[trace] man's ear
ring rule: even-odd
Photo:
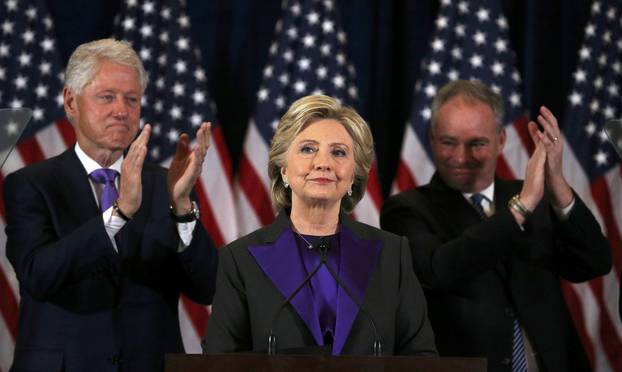
[[[499,132],[498,139],[498,148],[500,153],[503,151],[505,143],[507,138],[506,129],[504,128]]]
[[[69,87],[65,86],[63,90],[63,96],[64,108],[65,112],[68,117],[75,117],[78,112],[77,103],[77,96]]]

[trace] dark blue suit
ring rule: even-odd
[[[115,252],[107,234],[86,173],[73,148],[58,156],[15,172],[6,178],[4,188],[7,219],[7,256],[15,269],[20,285],[21,305],[14,361],[11,371],[155,371],[163,369],[164,352],[184,352],[178,322],[178,298],[182,292],[195,301],[206,304],[212,300],[218,254],[200,223],[195,226],[192,243],[183,253],[176,253],[179,241],[176,225],[170,217],[165,168],[145,164],[142,174],[142,205],[132,220],[126,224],[116,236],[119,253]]]

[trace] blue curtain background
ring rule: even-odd
[[[355,65],[360,98],[356,108],[370,124],[375,137],[379,173],[384,193],[388,194],[400,154],[403,130],[410,113],[414,86],[419,74],[421,61],[427,50],[438,7],[438,0],[336,0],[347,36],[350,61]],[[202,50],[204,67],[208,73],[209,90],[219,110],[219,117],[231,155],[234,171],[237,166],[248,121],[252,115],[262,70],[266,61],[275,23],[280,15],[281,0],[187,0],[187,8],[191,19],[193,40]],[[523,80],[523,97],[528,110],[533,114],[541,104],[548,105],[563,123],[563,115],[574,68],[591,4],[590,0],[501,0],[510,25],[511,39]],[[46,0],[55,24],[59,48],[65,63],[73,49],[83,42],[110,36],[115,15],[120,6],[120,0]]]

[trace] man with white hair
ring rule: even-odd
[[[192,199],[192,188],[200,174],[209,143],[210,125],[206,122],[199,128],[195,147],[191,149],[187,133],[180,136],[175,156],[168,170],[144,162],[151,128],[147,123],[138,137],[141,99],[147,83],[146,73],[136,52],[126,43],[110,39],[104,39],[80,45],[73,53],[66,68],[66,84],[63,92],[65,113],[75,129],[77,144],[58,156],[24,168],[8,176],[5,181],[4,192],[7,220],[7,255],[16,272],[20,285],[21,303],[15,354],[12,371],[162,371],[165,352],[184,352],[178,322],[178,301],[181,292],[197,302],[207,304],[212,300],[217,260],[217,252],[198,219],[198,206]]]

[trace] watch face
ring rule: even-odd
[[[200,212],[197,203],[193,201],[192,203],[192,207],[191,212],[194,216],[196,220],[199,220],[200,218]]]

